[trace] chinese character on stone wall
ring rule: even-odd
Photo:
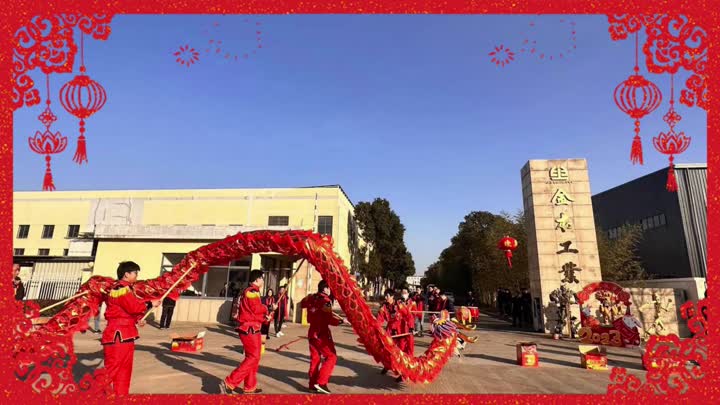
[[[579,272],[583,270],[576,265],[576,264],[572,262],[568,262],[562,266],[562,270],[558,273],[564,273],[561,282],[566,283],[579,283],[579,281],[575,275],[575,272]]]
[[[550,179],[553,181],[567,181],[569,178],[569,174],[567,168],[558,166],[555,166],[550,169]]]
[[[564,250],[557,251],[556,254],[571,253],[578,253],[580,252],[576,249],[571,249],[570,246],[573,243],[569,240],[559,244],[563,249]]]
[[[574,200],[570,195],[562,189],[558,188],[552,198],[551,201],[554,205],[570,205],[570,203],[575,201]]]
[[[562,231],[562,232],[566,232],[567,230],[572,229],[572,225],[570,222],[570,217],[566,215],[564,214],[566,213],[560,213],[560,214],[559,218],[555,220],[556,224],[556,228],[554,229],[558,229]]]

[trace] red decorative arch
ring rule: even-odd
[[[188,274],[174,290],[179,293],[185,290],[207,272],[210,266],[256,253],[275,252],[290,256],[304,258],[317,269],[329,285],[361,342],[371,356],[385,367],[396,371],[412,382],[430,382],[435,379],[453,352],[456,341],[456,332],[451,333],[448,338],[435,338],[425,353],[418,357],[408,356],[396,346],[390,336],[372,314],[363,298],[360,290],[339,256],[334,252],[332,238],[308,231],[259,231],[238,234],[204,246],[190,253],[171,271],[155,279],[141,281],[135,284],[136,295],[145,300],[157,300],[188,270]],[[53,375],[53,367],[46,368],[38,367],[37,354],[28,357],[29,352],[40,352],[41,348],[56,347],[46,353],[46,357],[58,357],[58,351],[70,359],[62,365],[72,367],[76,359],[72,349],[72,336],[75,332],[87,330],[90,318],[96,315],[103,296],[114,282],[112,278],[95,276],[81,286],[79,292],[90,291],[86,294],[66,303],[62,311],[51,318],[47,324],[33,332],[28,326],[19,328],[20,338],[16,347],[16,358],[20,362],[16,373],[30,379],[40,378],[40,370]],[[66,383],[72,377],[55,370],[56,377],[72,387],[74,383]],[[93,377],[85,376],[85,385],[89,385]]]

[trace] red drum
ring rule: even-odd
[[[474,320],[479,318],[480,313],[478,307],[466,307],[470,310],[471,316]]]
[[[468,322],[471,322],[471,314],[468,308],[463,306],[456,309],[456,319],[457,319],[464,324]]]

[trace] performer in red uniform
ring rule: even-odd
[[[413,335],[414,327],[414,318],[406,302],[407,299],[395,300],[394,296],[395,292],[391,289],[387,289],[384,294],[385,298],[385,302],[382,306],[378,314],[377,320],[383,323],[387,322],[386,329],[392,336],[406,334],[405,336],[398,337],[393,339],[398,347],[404,352],[410,356],[414,356],[414,339]],[[384,367],[380,374],[386,374],[388,370]],[[397,376],[397,381],[402,382],[402,376]]]
[[[104,363],[108,379],[112,384],[116,395],[128,395],[131,380],[135,345],[134,341],[140,337],[136,325],[144,326],[145,322],[141,320],[149,306],[135,295],[132,285],[136,282],[140,267],[135,262],[121,262],[117,270],[118,280],[107,296],[105,316],[107,324],[101,339],[104,355]],[[151,306],[158,306],[160,301],[152,301]]]
[[[311,392],[331,394],[327,385],[337,360],[336,352],[329,326],[337,326],[347,321],[332,312],[332,301],[330,297],[331,293],[326,281],[322,279],[318,286],[318,293],[305,297],[301,302],[301,308],[307,308],[307,319],[310,324],[308,334],[308,338],[311,357],[309,373],[309,388]]]
[[[269,320],[268,307],[262,304],[260,291],[263,286],[263,273],[259,270],[253,270],[250,274],[250,286],[244,290],[239,300],[237,321],[239,325],[237,329],[244,348],[245,357],[243,361],[220,385],[221,392],[225,394],[234,394],[235,390],[240,384],[244,382],[243,393],[252,394],[263,392],[257,386],[256,376],[259,366],[262,342],[260,333],[262,324]]]
[[[423,296],[421,287],[417,287],[416,293],[414,295],[412,299],[415,304],[415,326],[416,336],[422,337],[423,333],[423,320],[424,302],[425,300]]]

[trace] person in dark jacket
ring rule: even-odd
[[[522,291],[522,305],[523,319],[526,325],[532,325],[532,298],[530,293],[528,289],[524,288]]]
[[[273,314],[276,307],[276,298],[272,289],[268,289],[265,296],[261,300],[263,305],[268,306],[268,314]],[[269,340],[270,336],[269,337],[270,331],[270,320],[263,323],[261,327],[261,335],[265,336],[265,340]]]
[[[177,299],[179,299],[179,294],[173,291],[162,301],[162,312],[159,329],[169,329]]]
[[[522,301],[522,297],[519,291],[517,291],[512,298],[511,302],[512,306],[512,326],[522,327],[523,323],[522,316],[522,308],[523,304]]]
[[[477,305],[474,297],[472,291],[468,291],[468,295],[467,297],[465,306],[472,307],[477,307]]]

